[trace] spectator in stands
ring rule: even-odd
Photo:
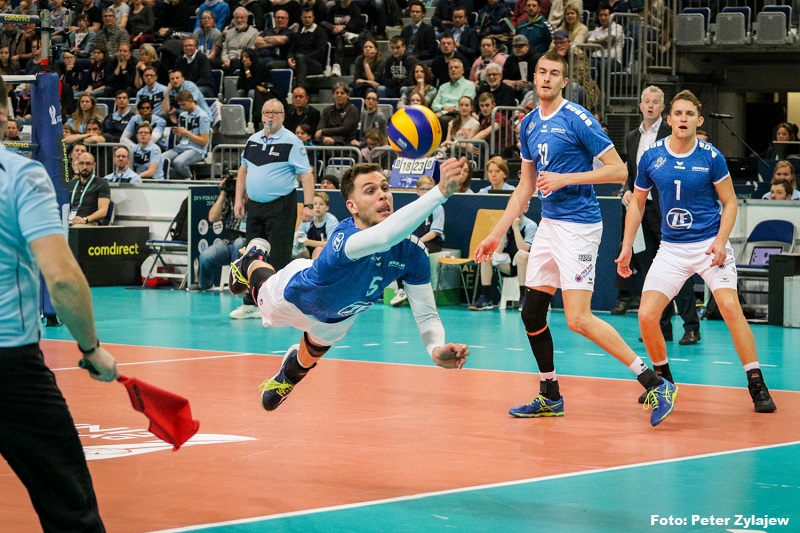
[[[348,145],[356,138],[359,121],[359,114],[357,109],[349,100],[349,86],[342,82],[336,82],[333,87],[333,96],[334,104],[322,112],[318,129],[315,134],[316,143],[328,146],[335,145]]]
[[[624,35],[622,27],[615,22],[610,21],[611,9],[608,4],[601,4],[598,13],[598,18],[599,26],[590,32],[587,42],[590,44],[598,44],[604,48],[601,50],[597,50],[592,53],[591,64],[598,70],[598,79],[605,70],[604,64],[609,63],[610,71],[616,71],[620,69],[624,39]]]
[[[200,28],[202,15],[207,11],[209,11],[213,14],[216,26],[216,27],[220,32],[229,24],[231,17],[230,8],[226,2],[222,0],[206,0],[203,4],[202,3],[197,11],[197,20],[193,32]]]
[[[627,13],[631,12],[631,5],[625,0],[605,0],[609,7],[611,13]],[[602,3],[599,7],[602,8]]]
[[[95,160],[91,153],[85,152],[78,155],[76,166],[78,179],[73,179],[69,184],[70,209],[69,216],[69,224],[74,227],[85,225],[97,226],[105,219],[110,203],[110,187],[104,178],[95,176]]]
[[[105,96],[107,85],[108,65],[107,52],[104,46],[95,44],[92,51],[90,68],[84,72],[81,86],[84,91],[96,96]]]
[[[477,29],[480,35],[485,36],[509,36],[512,32],[512,28],[510,25],[510,18],[512,14],[512,9],[504,0],[487,0],[486,4],[478,13]]]
[[[317,258],[322,251],[329,238],[332,234],[339,222],[337,218],[329,212],[330,199],[327,193],[318,191],[314,193],[313,208],[313,216],[311,220],[302,222],[298,228],[298,231],[306,235],[303,243],[305,246],[305,253],[300,257],[308,257],[313,260]]]
[[[366,30],[361,20],[361,10],[350,0],[338,0],[329,10],[327,19],[321,24],[332,37],[334,45],[333,67],[331,72],[333,76],[342,76],[341,65],[343,63],[345,44],[356,45],[362,32]]]
[[[445,140],[442,143],[441,147],[447,151],[455,141],[469,139],[473,139],[480,130],[480,124],[477,119],[472,116],[474,105],[472,98],[468,96],[463,96],[459,99],[458,106],[459,115],[449,122]]]
[[[86,124],[88,120],[94,118],[102,121],[103,118],[97,108],[97,103],[96,98],[89,92],[80,95],[77,108],[67,123],[77,133],[86,133]]]
[[[477,193],[482,194],[489,194],[489,190],[500,191],[513,191],[515,187],[507,183],[509,172],[506,162],[499,156],[494,156],[486,163],[486,175],[490,185],[480,189]]]
[[[211,111],[202,94],[198,86],[194,83],[184,78],[182,71],[176,69],[170,72],[168,90],[161,104],[161,117],[165,119],[169,124],[176,124],[179,113],[178,105],[176,98],[179,92],[184,90],[190,92],[195,103],[211,118]]]
[[[482,262],[480,266],[480,276],[479,295],[476,300],[469,308],[472,311],[492,310],[494,306],[490,298],[492,281],[496,268],[505,277],[517,277],[520,287],[520,295],[519,308],[521,309],[524,302],[525,288],[525,279],[530,249],[535,235],[539,226],[532,220],[525,216],[529,203],[519,214],[510,227],[501,246],[493,253],[492,261]]]
[[[5,134],[3,138],[4,141],[21,141],[19,134],[19,129],[18,122],[13,119],[8,119]]]
[[[170,38],[173,34],[186,32],[190,22],[191,17],[195,16],[199,3],[195,0],[172,0],[161,4],[162,8],[160,13],[155,13],[157,21],[156,26],[158,28],[156,32],[157,38],[165,40]],[[176,57],[180,52],[172,55]],[[168,68],[174,64],[167,64]],[[220,18],[215,18],[219,22]]]
[[[141,87],[137,92],[137,100],[141,101],[146,100],[150,102],[153,107],[153,113],[158,116],[162,116],[162,103],[165,99],[168,88],[157,82],[157,68],[151,65],[143,68],[141,72],[141,79],[144,81]]]
[[[695,137],[699,140],[707,142],[710,142],[710,138],[707,132],[701,129],[697,129]]]
[[[115,104],[113,112],[108,113],[103,121],[103,130],[110,142],[118,143],[132,118],[136,115],[135,109],[129,103],[129,95],[123,90],[118,90],[115,96]]]
[[[26,121],[30,121],[32,110],[30,88],[30,84],[25,83],[18,87],[18,93],[11,93],[14,94],[18,94],[15,106],[15,114],[17,118]],[[12,106],[14,103],[13,97],[9,97],[12,99]]]
[[[385,170],[391,167],[391,161],[386,152],[372,154],[372,151],[377,148],[388,146],[388,138],[385,132],[376,128],[369,131],[365,134],[365,142],[361,149],[361,153],[364,160],[380,163]]]
[[[773,141],[784,142],[792,142],[797,141],[796,128],[792,123],[784,122],[777,125],[774,130]],[[786,156],[782,148],[772,144],[765,153],[763,158],[767,160],[779,160]]]
[[[138,126],[146,122],[150,125],[150,136],[148,139],[161,146],[161,142],[166,148],[166,139],[162,138],[166,127],[166,121],[162,118],[154,113],[153,102],[146,97],[142,97],[137,102],[137,106],[138,113],[132,116],[120,138],[120,142],[127,145],[132,146],[138,142],[137,135]]]
[[[479,55],[480,42],[480,38],[477,32],[469,26],[467,18],[469,13],[472,13],[464,8],[458,7],[453,10],[453,25],[450,31],[454,38],[457,51],[463,55],[467,60],[466,65],[471,65]]]
[[[354,0],[354,3],[358,6],[362,13],[367,15],[372,27],[363,28],[373,33],[376,39],[387,40],[385,29],[387,24],[388,9],[384,0]]]
[[[510,84],[504,83],[503,76],[503,67],[495,63],[490,63],[484,70],[484,76],[485,80],[478,85],[477,93],[479,97],[483,93],[488,93],[492,94],[497,105],[506,107],[509,106],[516,106],[518,101],[516,93]]]
[[[135,171],[130,168],[130,154],[127,147],[117,147],[114,151],[113,168],[112,172],[103,178],[110,183],[142,183],[142,179]]]
[[[439,205],[427,217],[412,233],[425,247],[428,253],[436,253],[442,250],[444,239],[445,212],[443,206]],[[437,185],[431,176],[421,176],[418,180],[416,186],[417,195],[421,197]],[[402,278],[398,278],[396,281],[398,289],[395,297],[391,299],[390,304],[394,307],[398,307],[407,299]]]
[[[141,89],[145,85],[151,86],[152,84],[156,83],[165,89],[169,81],[169,73],[166,69],[165,65],[159,60],[158,55],[152,44],[143,44],[139,49],[139,60],[136,65],[136,71],[134,80],[134,84],[137,89]],[[155,70],[156,76],[149,81],[144,79],[144,69],[152,66]],[[158,101],[158,108],[160,112],[160,104],[161,98]]]
[[[301,7],[310,7],[314,10],[315,18],[318,24],[323,21],[327,20],[328,16],[328,8],[324,0],[300,0]]]
[[[208,59],[212,69],[219,69],[222,64],[222,58],[223,35],[220,30],[216,28],[216,22],[213,11],[208,10],[203,12],[200,18],[200,27],[193,32],[192,37],[197,41],[197,51],[205,55]]]
[[[267,93],[268,75],[265,67],[258,62],[258,56],[255,49],[251,48],[242,51],[240,57],[240,63],[241,67],[237,84],[237,94],[241,97],[249,97],[255,100],[257,92]]]
[[[314,132],[309,124],[299,124],[294,131],[294,132],[298,139],[302,142],[304,146],[314,146],[312,139],[313,139]]]
[[[540,3],[540,14],[546,18],[554,28],[558,28],[561,24],[565,17],[565,7],[568,2],[576,2],[579,7],[579,12],[582,12],[583,8],[583,4],[582,0],[553,0],[547,12]]]
[[[528,16],[527,20],[517,26],[516,33],[517,36],[521,35],[526,37],[529,45],[533,50],[541,54],[547,51],[552,41],[552,37],[555,30],[548,20],[539,13],[539,0],[528,0],[526,5]],[[533,64],[530,69],[533,70]]]
[[[373,129],[377,129],[385,134],[386,132],[388,118],[378,109],[378,96],[376,91],[373,90],[366,93],[358,127],[358,137],[350,142],[351,146],[362,147],[366,141],[366,134]]]
[[[592,111],[598,105],[600,97],[600,90],[597,84],[591,77],[591,68],[588,60],[583,50],[579,48],[572,49],[569,34],[565,31],[560,29],[555,32],[552,47],[557,53],[563,57],[569,66],[569,93],[569,100],[577,103]]]
[[[473,169],[471,161],[466,161],[462,169],[462,177],[456,192],[466,194],[476,194],[471,188],[471,183],[473,176]]]
[[[294,33],[288,28],[289,20],[289,13],[285,10],[281,9],[276,11],[273,16],[274,22],[272,28],[265,28],[255,40],[254,43],[259,55],[259,62],[269,69],[274,68],[284,68],[288,66],[287,59],[290,41]]]
[[[362,50],[362,54],[356,58],[354,66],[354,78],[352,94],[353,97],[364,97],[366,91],[370,89],[378,89],[380,86],[380,79],[383,74],[384,64],[383,54],[378,48],[377,42],[373,39],[367,39],[364,43]]]
[[[491,37],[483,37],[480,42],[480,50],[481,56],[476,59],[473,63],[470,71],[469,80],[475,83],[484,80],[483,71],[488,64],[494,62],[503,67],[506,60],[506,56],[498,52],[495,40]]]
[[[292,93],[292,103],[285,115],[284,126],[290,131],[295,131],[298,126],[302,124],[306,124],[310,126],[312,130],[312,139],[316,133],[320,118],[320,112],[316,109],[309,106],[308,91],[303,87],[296,87]]]
[[[130,8],[126,0],[113,0],[112,4],[108,8],[113,10],[115,14],[116,20],[117,25],[122,28],[126,28],[130,12]]]
[[[772,179],[770,191],[768,194],[768,198],[772,200],[793,200],[793,194],[796,192],[792,185],[789,181],[782,179]]]
[[[431,106],[426,106],[425,101],[424,103],[423,97],[417,92],[415,91],[410,94],[409,101],[409,105],[416,105],[429,107]]]
[[[21,74],[28,75],[36,75],[44,70],[42,63],[42,46],[40,40],[34,40],[31,45],[31,56]]]
[[[320,182],[320,188],[330,190],[338,190],[340,185],[339,178],[334,175],[324,175]]]
[[[131,4],[131,8],[126,27],[131,39],[131,43],[136,47],[141,47],[142,44],[152,42],[156,32],[154,11],[150,6],[145,3],[145,0],[132,0]]]
[[[432,109],[440,119],[443,131],[446,131],[449,121],[458,116],[458,102],[462,96],[468,96],[474,99],[476,90],[475,84],[463,77],[464,71],[463,63],[459,59],[454,59],[449,64],[450,80],[451,81],[439,87],[437,94],[431,106]]]
[[[239,250],[246,246],[245,233],[245,219],[237,217],[234,213],[234,201],[235,181],[226,177],[220,181],[218,198],[209,210],[208,219],[210,223],[222,222],[224,231],[220,239],[216,240],[201,253],[199,258],[198,281],[187,288],[191,292],[204,292],[211,289],[220,277],[222,267],[227,266],[241,255]]]
[[[69,49],[62,52],[61,65],[62,65],[61,76],[61,81],[71,87],[73,91],[77,90],[81,80],[81,72],[76,67],[76,57]],[[2,49],[0,49],[0,59],[2,56]],[[0,66],[0,71],[2,71],[2,66]]]
[[[101,9],[94,4],[93,0],[81,0],[81,9],[76,11],[74,19],[77,19],[79,23],[81,17],[85,17],[88,23],[88,27],[96,33],[100,30],[103,24],[102,12]],[[76,31],[78,27],[72,25],[69,29],[70,32]]]
[[[410,2],[409,12],[411,20],[410,24],[403,28],[400,35],[406,44],[407,51],[419,61],[426,61],[431,60],[435,57],[437,50],[435,31],[433,27],[422,21],[425,13],[425,6],[423,2],[419,0],[413,0]]]
[[[195,101],[190,90],[181,90],[175,98],[181,110],[176,126],[171,129],[175,139],[175,144],[173,148],[163,154],[163,158],[171,160],[170,179],[191,179],[190,165],[200,161],[205,157],[210,137],[211,127],[211,120],[209,116]]]
[[[761,199],[783,199],[800,200],[800,191],[797,190],[796,181],[796,174],[795,169],[791,162],[786,160],[780,160],[774,165],[770,192],[763,195]],[[786,182],[790,188],[786,189],[789,198],[775,198],[772,194],[774,188],[782,182]]]
[[[454,25],[454,17],[453,12],[457,9],[461,8],[467,13],[473,12],[473,0],[439,0],[436,5],[431,21],[436,31],[436,37],[439,38],[446,33],[450,33]]]
[[[9,46],[5,45],[0,46],[0,74],[5,75],[15,75],[19,73],[21,69],[18,61],[11,59]]]
[[[507,116],[503,113],[495,113],[496,102],[491,92],[485,92],[478,97],[478,105],[480,113],[479,118],[480,130],[472,139],[486,141],[491,147],[491,137],[494,137],[494,153],[498,153],[514,142],[513,135],[513,127]]]
[[[573,46],[587,42],[589,31],[586,25],[582,21],[582,11],[581,6],[577,4],[581,0],[568,0],[564,7],[564,17],[558,29],[567,32],[570,41]]]
[[[52,42],[55,44],[63,44],[66,40],[67,28],[69,20],[70,14],[69,10],[63,6],[64,0],[54,0],[51,2],[52,8],[50,14],[50,25],[52,29],[51,36]]]
[[[381,98],[396,98],[400,97],[400,90],[408,81],[409,75],[417,61],[414,57],[407,53],[407,49],[403,38],[395,35],[390,42],[390,48],[391,56],[385,61],[382,74],[380,78],[381,85],[378,88],[378,93]]]
[[[206,56],[198,50],[198,45],[197,40],[193,37],[184,38],[182,45],[184,54],[175,61],[175,70],[180,70],[186,80],[195,83],[203,96],[211,98],[217,98],[216,89],[210,62]]]
[[[296,84],[300,86],[306,86],[308,75],[318,75],[323,73],[327,60],[327,48],[328,36],[324,29],[316,24],[313,9],[309,7],[304,7],[301,13],[302,28],[293,37],[288,54],[288,63],[290,68],[294,69],[295,73]]]
[[[68,34],[68,48],[77,58],[77,69],[82,70],[89,67],[91,53],[93,49],[96,38],[96,33],[89,26],[88,18],[84,16],[79,16],[76,29]]]
[[[33,46],[34,42],[40,42],[40,38],[38,33],[34,24],[23,24],[21,27],[21,36],[18,42],[15,53],[11,58],[18,61],[23,71],[24,71],[28,63],[34,57]]]
[[[297,0],[272,0],[270,8],[273,14],[279,10],[283,10],[287,12],[288,16],[288,25],[293,32],[300,27],[301,21],[301,11],[302,7]]]
[[[88,144],[97,144],[110,142],[112,140],[103,133],[102,124],[101,120],[95,118],[91,118],[87,121],[85,133],[76,133],[73,135],[64,139],[65,143],[70,144],[79,142],[85,145]]]
[[[122,42],[118,48],[117,57],[108,61],[106,77],[106,95],[117,94],[118,91],[124,91],[131,97],[135,95],[137,91],[135,86],[136,64],[131,52],[131,44],[127,42]]]
[[[265,26],[265,4],[259,0],[240,0],[239,5],[247,10],[248,14],[252,15],[254,21],[253,25],[256,29],[259,32],[263,31]],[[234,19],[235,17],[235,11],[234,13]],[[246,46],[250,47],[251,45]]]
[[[80,143],[76,143],[73,145],[68,145],[70,163],[68,181],[76,179],[79,173],[78,162],[79,157],[82,153],[86,153],[88,150],[84,144]],[[70,127],[65,125],[65,129]]]
[[[515,90],[517,98],[521,100],[527,92],[534,88],[534,75],[536,64],[541,54],[532,48],[529,44],[527,38],[523,35],[516,35],[512,41],[513,54],[507,59],[503,67],[503,75],[504,83]]]
[[[153,128],[151,124],[144,122],[137,125],[136,130],[136,136],[138,143],[134,146],[133,153],[133,169],[139,174],[141,178],[148,179],[162,180],[165,178],[162,165],[162,152],[160,148],[152,139]]]
[[[410,97],[412,93],[416,93],[421,96],[423,105],[430,107],[437,94],[437,90],[433,83],[435,78],[431,69],[423,63],[417,63],[409,73],[409,78],[407,81],[412,84],[405,86],[400,89],[401,96],[397,105],[398,109],[410,104]],[[449,82],[449,74],[447,80]]]
[[[120,43],[125,42],[129,43],[130,39],[128,32],[124,29],[119,27],[116,22],[116,16],[113,10],[109,8],[104,11],[102,15],[103,21],[103,26],[96,34],[95,45],[103,45],[108,53],[108,57],[112,59],[116,57]]]
[[[221,57],[222,61],[221,67],[225,73],[229,75],[236,71],[240,66],[240,57],[243,50],[254,47],[255,40],[258,35],[258,31],[255,27],[248,24],[248,10],[244,7],[240,6],[234,10],[232,27],[227,30],[223,44]]]
[[[449,82],[449,77],[448,64],[451,59],[460,59],[464,65],[470,64],[465,56],[456,50],[455,40],[451,34],[445,34],[440,38],[439,52],[433,60],[430,65],[434,77],[437,81],[437,85]]]

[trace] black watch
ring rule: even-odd
[[[84,350],[80,345],[80,343],[77,343],[79,349],[84,357],[88,356],[92,354],[100,347],[100,342],[98,338],[95,345],[95,346],[91,348],[88,350]]]
[[[307,203],[303,206],[306,207],[310,209],[313,209],[314,207],[313,203]]]

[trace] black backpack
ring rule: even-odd
[[[170,236],[171,240],[175,241],[188,242],[188,226],[187,222],[188,214],[188,197],[183,200],[183,201],[177,214],[174,219],[174,223],[170,231]]]

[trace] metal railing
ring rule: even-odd
[[[98,143],[96,144],[86,144],[87,151],[94,156],[96,166],[95,171],[96,176],[103,177],[113,172],[114,168],[114,153],[116,149],[122,147],[128,151],[130,159],[132,160],[132,147],[125,144],[117,143]]]
[[[379,164],[383,170],[391,170],[394,163],[398,156],[396,152],[389,146],[375,147],[369,151],[367,161],[370,162]]]
[[[226,176],[228,171],[234,169],[238,169],[241,164],[241,157],[246,145],[242,144],[221,144],[214,146],[211,152],[210,180],[216,180]]]
[[[336,160],[330,166],[333,173],[338,174],[344,166],[349,166],[353,163],[358,163],[363,161],[363,157],[360,149],[352,146],[306,146],[309,161],[313,169],[317,172],[317,175],[320,179],[328,171],[329,161]]]
[[[450,152],[449,156],[457,158],[464,157],[469,161],[474,162],[474,168],[482,171],[485,167],[486,162],[489,156],[489,143],[483,140],[465,139],[454,140],[450,148]]]
[[[506,147],[511,146],[516,142],[515,129],[515,124],[519,117],[519,112],[526,113],[525,109],[521,107],[501,106],[496,106],[492,113],[492,124],[498,127],[492,129],[489,139],[489,155],[498,154],[502,152]]]
[[[605,100],[602,89],[599,85],[599,81],[596,70],[591,65],[591,58],[594,52],[602,51],[603,47],[598,44],[583,43],[571,47],[569,58],[569,70],[568,77],[570,81],[565,90],[565,95],[568,100],[575,102],[592,111],[598,111],[603,117],[605,110]]]

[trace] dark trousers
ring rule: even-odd
[[[294,191],[292,193],[267,203],[263,203],[252,200],[248,200],[247,211],[247,223],[246,238],[248,242],[254,238],[262,238],[268,240],[271,245],[271,252],[269,258],[269,263],[279,270],[286,266],[291,260],[294,234],[297,217],[297,197]]]
[[[304,54],[297,54],[295,57],[296,65],[295,70],[295,74],[297,81],[296,86],[306,87],[307,76],[312,75],[318,75],[324,73],[324,68],[322,64],[310,57]]]
[[[99,515],[98,506],[79,436],[65,401],[56,384],[54,375],[45,364],[38,344],[0,350],[0,452],[27,489],[44,532],[105,532],[104,527]]]

